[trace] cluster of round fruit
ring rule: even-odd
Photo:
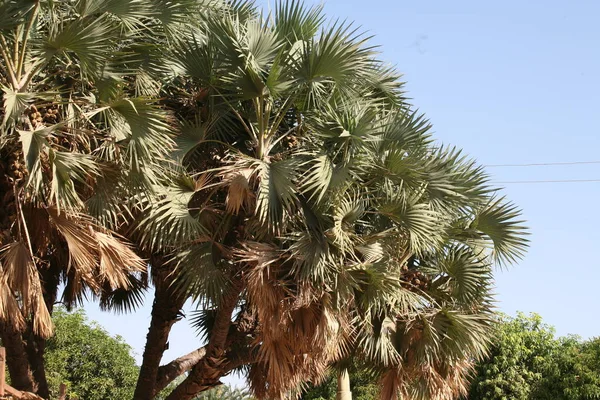
[[[284,145],[289,149],[291,149],[295,147],[299,144],[299,140],[297,136],[292,135],[288,135],[284,140]]]
[[[427,275],[422,272],[415,269],[411,269],[406,271],[402,273],[402,281],[403,281],[402,285],[406,288],[410,288],[423,290],[427,290],[430,285],[430,279]]]
[[[7,157],[7,163],[8,171],[6,171],[8,176],[16,181],[20,180],[27,176],[28,173],[22,158],[22,153],[19,149],[19,151],[10,152]]]
[[[33,127],[36,128],[40,125],[42,125],[45,123],[53,124],[57,123],[59,118],[59,114],[58,107],[54,106],[45,107],[37,108],[34,104],[25,112],[28,116]]]

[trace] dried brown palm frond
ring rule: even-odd
[[[111,288],[115,289],[119,288],[126,289],[130,288],[131,284],[130,276],[135,273],[144,272],[146,269],[146,263],[132,250],[131,246],[118,237],[110,234],[95,231],[94,234],[97,241],[99,257],[99,266],[98,273],[100,280],[108,282]]]
[[[0,280],[0,320],[8,321],[18,330],[25,328],[25,321],[17,300],[11,289],[7,284],[6,279],[4,274],[2,274]]]
[[[94,289],[98,289],[98,285],[94,278],[94,268],[98,262],[98,244],[94,232],[94,225],[92,219],[85,215],[65,212],[59,213],[57,209],[51,208],[47,209],[52,225],[64,239],[67,245],[69,258],[68,259],[67,271],[74,268],[82,279]]]
[[[27,244],[21,241],[16,241],[0,248],[0,257],[2,268],[0,279],[8,290],[3,296],[3,301],[6,312],[4,318],[11,323],[17,326],[22,326],[23,315],[33,314],[34,333],[46,338],[52,334],[53,326],[50,316],[45,304],[39,274],[30,250]],[[20,303],[22,312],[17,312],[14,306]]]
[[[241,248],[235,252],[237,261],[245,263],[247,269],[243,272],[247,280],[248,303],[257,315],[259,326],[259,333],[255,340],[258,355],[256,368],[262,370],[268,387],[260,387],[266,383],[258,381],[257,375],[251,380],[258,393],[265,389],[271,398],[278,398],[284,395],[291,396],[306,381],[317,381],[323,377],[329,365],[340,357],[344,334],[342,327],[348,325],[339,321],[340,315],[328,308],[329,302],[325,301],[323,292],[311,289],[309,285],[292,285],[285,271],[282,251],[271,245],[255,242],[245,242]]]
[[[67,213],[58,213],[54,208],[47,208],[48,214],[53,226],[67,244],[69,260],[67,269],[74,268],[78,277],[84,281],[86,285],[98,294],[105,281],[114,289],[120,288],[127,289],[131,285],[128,275],[146,271],[146,262],[135,253],[125,239],[99,226],[95,221],[85,214]]]
[[[240,211],[249,212],[253,212],[255,205],[255,197],[254,192],[251,187],[251,178],[255,171],[249,168],[245,168],[232,172],[228,172],[223,178],[223,183],[228,189],[226,201],[226,211],[236,216]]]

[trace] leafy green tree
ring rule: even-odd
[[[548,364],[542,378],[532,392],[531,399],[542,400],[591,400],[600,398],[600,338],[595,338],[582,342],[578,337],[567,337],[559,340],[553,362]]]
[[[502,317],[497,324],[496,334],[488,358],[476,366],[468,398],[470,400],[496,400],[508,399],[523,400],[530,399],[532,392],[550,366],[555,362],[555,357],[559,348],[558,343],[555,339],[553,328],[543,323],[541,317],[536,314],[527,315],[520,314],[515,318]]]
[[[497,324],[497,333],[488,358],[477,364],[468,397],[469,400],[499,400],[503,399],[532,400],[588,400],[600,398],[600,338],[583,341],[575,336],[555,339],[553,328],[543,323],[541,317],[536,314],[528,315],[520,314],[514,318],[503,317]]]
[[[60,383],[65,383],[68,389],[67,393],[69,397],[90,400],[121,399],[131,399],[139,371],[131,352],[132,348],[119,337],[111,337],[107,332],[97,325],[88,321],[83,311],[79,310],[70,313],[59,307],[54,312],[52,317],[55,325],[55,335],[48,340],[45,357],[47,373],[51,396],[57,398]]]

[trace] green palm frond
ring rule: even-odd
[[[314,198],[318,204],[324,197],[330,185],[334,171],[334,167],[331,160],[327,154],[323,154],[319,155],[316,155],[304,163],[308,167],[301,180],[302,183],[300,189],[303,194],[308,195],[311,200]]]
[[[125,158],[130,170],[129,180],[135,186],[150,188],[157,183],[163,172],[160,165],[166,158],[173,146],[172,133],[172,128],[167,121],[167,115],[164,110],[155,105],[151,99],[139,98],[120,99],[110,104],[110,113],[108,118],[113,136],[118,140],[125,140],[126,146]]]
[[[434,210],[427,204],[417,202],[413,199],[407,198],[402,194],[394,196],[390,194],[388,198],[380,205],[379,212],[398,224],[408,235],[411,250],[418,253],[434,248],[438,248],[442,241],[443,227],[445,223],[442,215]]]
[[[130,33],[145,26],[147,19],[152,16],[152,12],[147,3],[141,0],[82,0],[77,2],[75,9],[78,14],[82,17],[91,17],[106,14],[116,18]]]
[[[524,221],[520,220],[521,212],[514,204],[507,202],[502,198],[492,198],[485,206],[476,212],[475,217],[469,228],[474,229],[482,233],[493,242],[493,256],[496,262],[502,265],[506,263],[514,263],[519,259],[523,257],[525,251],[528,246],[528,241],[525,237],[527,234],[527,229],[524,225]]]
[[[50,200],[56,205],[58,210],[65,209],[78,209],[83,203],[77,189],[76,184],[82,187],[91,187],[93,179],[100,174],[100,169],[93,158],[89,155],[71,152],[49,150],[49,161],[52,166],[52,178],[50,194]]]
[[[5,0],[0,5],[0,31],[6,31],[12,29],[19,25],[24,23],[30,11],[34,8],[36,1],[34,0]]]
[[[19,92],[7,87],[1,87],[4,92],[3,98],[4,102],[4,118],[2,122],[3,137],[5,128],[10,120],[14,125],[23,114],[23,113],[36,97],[37,94],[25,92]]]
[[[273,24],[279,37],[287,41],[288,43],[293,44],[299,41],[306,41],[312,39],[317,33],[324,21],[323,6],[319,5],[309,7],[297,0],[284,0],[278,2],[275,7],[275,12]]]
[[[159,186],[155,191],[155,197],[148,198],[146,207],[142,212],[143,217],[136,225],[136,231],[139,236],[139,240],[143,247],[156,251],[161,250],[169,251],[174,248],[186,245],[205,233],[205,229],[200,222],[192,213],[197,214],[197,210],[190,210],[190,204],[196,192],[195,184],[192,179],[186,176],[180,176],[178,180],[174,180],[170,186]]]
[[[291,159],[278,161],[273,163],[261,163],[258,167],[259,188],[257,194],[257,215],[262,222],[277,229],[278,225],[281,223],[285,213],[290,213],[295,209],[297,197],[295,187],[290,184],[295,178],[297,163]]]
[[[59,56],[63,55],[67,57],[71,54],[76,55],[80,64],[82,73],[94,77],[98,77],[109,58],[114,44],[112,40],[114,27],[109,21],[102,17],[100,17],[92,21],[87,21],[83,19],[78,19],[51,30],[50,34],[43,45],[43,56],[47,61],[54,56]]]
[[[483,254],[477,254],[471,248],[453,246],[441,253],[439,257],[435,259],[426,261],[425,271],[436,275],[438,277],[433,280],[432,285],[435,289],[444,290],[448,295],[448,299],[455,299],[458,303],[468,307],[474,304],[480,304],[485,297],[490,296],[489,289],[492,276],[488,258]]]
[[[445,148],[441,147],[435,157],[426,165],[427,183],[427,193],[432,205],[437,208],[442,208],[447,207],[452,203],[459,203],[467,198],[472,199],[476,202],[481,201],[485,201],[492,191],[489,185],[489,178],[483,167],[479,165],[473,160],[463,155],[461,151],[454,148]]]
[[[338,23],[321,31],[317,39],[313,38],[302,45],[301,55],[293,60],[296,72],[296,82],[303,99],[302,108],[311,107],[322,104],[324,99],[329,99],[335,89],[352,92],[349,88],[343,86],[353,77],[368,73],[370,66],[369,58],[372,54],[372,50],[365,46],[368,38],[362,37],[357,30],[348,25]]]
[[[224,264],[221,260],[221,256],[216,244],[207,239],[204,241],[199,241],[181,252],[175,255],[172,262],[176,264],[174,279],[172,285],[179,291],[186,294],[193,302],[197,302],[204,307],[212,307],[217,306],[221,301],[223,296],[230,284]]]

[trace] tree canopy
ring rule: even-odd
[[[0,2],[0,18],[4,118],[1,128],[2,173],[0,187],[7,203],[1,217],[0,332],[9,352],[9,370],[20,386],[48,396],[43,354],[44,344],[53,331],[49,315],[58,297],[71,307],[90,294],[105,308],[125,313],[138,305],[146,288],[155,286],[152,315],[134,400],[150,400],[179,376],[186,376],[167,398],[185,400],[219,385],[221,377],[235,370],[244,373],[254,394],[261,398],[299,395],[306,382],[319,382],[330,368],[341,369],[353,356],[367,363],[382,386],[382,398],[449,399],[466,391],[466,379],[472,363],[486,355],[493,319],[492,277],[494,265],[515,263],[525,252],[527,233],[518,208],[500,195],[481,166],[458,149],[434,141],[428,119],[407,102],[400,74],[381,60],[373,44],[351,24],[327,21],[320,6],[309,7],[293,0],[279,2],[267,17],[252,4],[239,1],[87,0],[62,2],[30,0]],[[172,325],[182,318],[181,309],[188,299],[197,307],[191,318],[201,337],[198,349],[160,366]]]
[[[600,340],[596,338],[584,341],[575,336],[555,338],[553,328],[543,322],[540,316],[535,314],[528,315],[520,314],[514,318],[504,318],[498,323],[496,336],[487,359],[477,364],[467,400],[500,400],[504,399],[541,400],[586,400],[597,399],[600,394]]]
[[[70,313],[61,308],[54,309],[52,318],[55,326],[55,335],[49,339],[46,345],[45,363],[51,396],[57,399],[60,383],[66,384],[68,398],[75,398],[90,400],[121,399],[128,399],[132,397],[139,370],[131,353],[133,349],[119,337],[112,337],[102,328],[96,324],[88,321],[82,309]]]

